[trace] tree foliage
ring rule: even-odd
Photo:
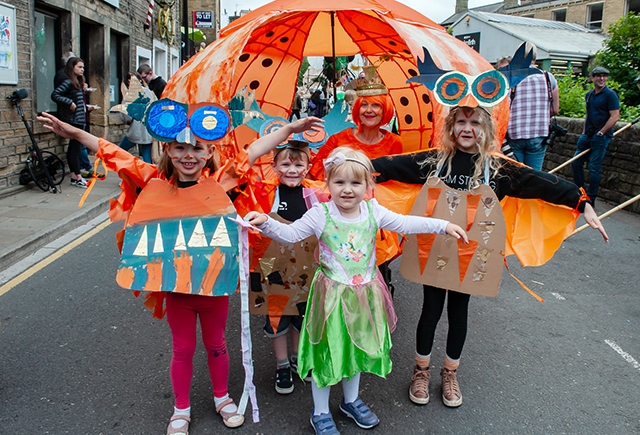
[[[595,61],[597,65],[601,65],[609,69],[610,73],[609,79],[619,83],[619,90],[624,90],[624,98],[619,93],[621,101],[627,106],[640,106],[640,90],[634,81],[640,74],[640,15],[631,12],[609,26],[610,39],[605,41],[604,48],[597,53]]]

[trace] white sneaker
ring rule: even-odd
[[[71,179],[71,185],[77,187],[86,189],[87,187],[87,181],[82,178],[81,178],[77,180],[73,179]]]

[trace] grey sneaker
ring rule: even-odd
[[[315,431],[316,435],[341,435],[337,428],[334,421],[331,413],[322,414],[315,416],[312,411],[310,422]]]
[[[430,372],[429,368],[423,369],[416,364],[411,382],[409,393],[410,400],[415,404],[424,405],[429,402],[429,388]]]
[[[339,409],[344,415],[353,419],[360,428],[367,429],[373,428],[380,423],[379,419],[375,413],[358,397],[354,402],[346,404],[343,397]]]
[[[446,406],[451,407],[459,407],[462,403],[462,397],[460,389],[457,378],[456,370],[449,370],[444,367],[441,371],[442,381],[442,396],[443,402]]]
[[[276,371],[276,375],[275,388],[276,392],[280,394],[291,394],[294,390],[294,386],[291,367],[284,367],[286,368],[281,368]]]

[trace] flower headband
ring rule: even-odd
[[[343,164],[347,161],[355,162],[360,164],[365,167],[370,172],[370,167],[366,164],[360,160],[346,157],[342,152],[339,152],[329,157],[323,161],[325,172],[328,172],[331,168],[335,166],[339,166]]]

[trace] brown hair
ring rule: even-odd
[[[70,80],[72,85],[76,89],[83,90],[85,81],[83,75],[78,76],[78,75],[74,73],[74,69],[77,64],[81,62],[84,63],[82,59],[78,57],[70,57],[67,63],[64,68],[64,72]]]
[[[290,160],[295,161],[299,160],[310,164],[310,158],[309,151],[308,147],[302,148],[285,147],[283,148],[276,148],[273,153],[273,161],[275,165],[280,155],[284,158],[288,157]]]

